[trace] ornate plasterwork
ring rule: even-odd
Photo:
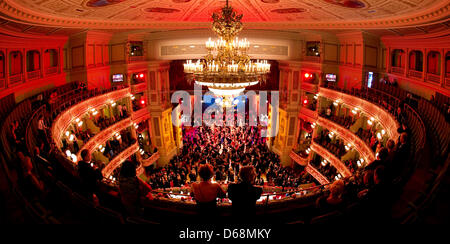
[[[129,0],[106,6],[94,7],[87,6],[87,0],[51,0],[43,1],[21,0],[2,0],[0,6],[0,13],[7,19],[24,23],[46,26],[56,26],[78,28],[113,29],[144,29],[148,28],[169,29],[208,28],[211,14],[221,7],[222,2],[211,0],[173,1],[153,0],[155,1]],[[288,0],[271,3],[255,0],[232,1],[233,6],[239,12],[243,13],[247,28],[282,29],[353,29],[390,28],[430,24],[448,19],[450,7],[449,1],[435,0],[361,0],[365,7],[357,8],[350,8],[335,4],[331,1],[305,0],[301,2],[292,0]],[[306,11],[293,11],[294,8],[304,9]]]

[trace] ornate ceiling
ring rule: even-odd
[[[212,12],[220,10],[225,4],[225,0],[0,0],[0,13],[5,19],[26,24],[79,28],[114,29],[126,29],[163,28],[167,29],[196,28],[204,28],[209,26]],[[316,29],[356,28],[360,29],[381,28],[393,28],[436,23],[448,19],[450,10],[450,0],[233,0],[229,2],[237,12],[244,14],[243,20],[248,28],[259,28],[274,29],[278,28],[299,29],[303,28]]]

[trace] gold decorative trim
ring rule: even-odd
[[[210,27],[210,22],[146,22],[142,21],[138,22],[128,21],[101,21],[90,19],[67,18],[43,14],[29,9],[22,9],[23,7],[10,0],[1,0],[0,5],[0,13],[8,20],[30,24],[45,26],[72,28],[114,29],[145,29],[149,28],[156,29],[173,29],[206,28]],[[350,29],[365,29],[388,28],[396,28],[431,24],[447,20],[450,12],[450,4],[446,1],[442,1],[442,3],[430,9],[407,16],[399,16],[395,18],[389,18],[361,21],[344,21],[338,22],[334,21],[312,22],[250,22],[246,23],[247,28],[254,29]]]

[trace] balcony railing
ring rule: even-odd
[[[129,61],[132,62],[138,61],[142,61],[144,60],[144,56],[129,56]]]
[[[321,156],[335,167],[342,176],[346,177],[350,177],[352,174],[348,168],[333,154],[318,144],[313,141],[312,140],[311,149]]]
[[[366,160],[364,161],[369,163],[375,160],[375,155],[369,146],[362,140],[356,135],[349,130],[334,122],[327,119],[323,117],[319,117],[318,122],[317,120],[318,125],[319,125],[328,129],[336,133],[338,137],[344,139],[346,143],[350,143],[355,146],[355,150],[357,150],[361,157],[362,157]]]
[[[316,169],[310,164],[309,163],[305,169],[306,171],[307,172],[315,178],[319,183],[323,185],[328,184],[330,183],[328,179],[324,176]]]
[[[137,142],[136,143],[132,145],[123,151],[118,155],[114,157],[114,158],[102,171],[104,178],[108,178],[113,172],[116,168],[120,166],[122,162],[123,162],[139,150],[139,146]]]
[[[23,74],[19,74],[15,75],[11,75],[9,78],[9,85],[13,85],[19,83],[23,81]]]
[[[301,165],[303,165],[303,166],[308,164],[308,157],[304,158],[305,157],[302,157],[295,152],[293,151],[291,151],[290,155],[289,155],[291,159],[295,161],[297,163]]]
[[[132,123],[131,118],[126,118],[114,124],[103,130],[102,130],[96,135],[89,139],[89,141],[80,149],[78,153],[78,157],[81,158],[81,153],[85,148],[86,149],[91,153],[98,147],[96,146],[103,144],[109,139],[116,133],[127,128],[128,127],[132,126]]]
[[[53,74],[58,72],[58,67],[50,67],[45,70],[45,74]]]
[[[121,98],[129,96],[130,92],[130,88],[125,88],[123,89],[107,91],[103,92],[93,93],[89,96],[84,97],[80,97],[80,101],[75,105],[71,103],[66,105],[70,107],[62,112],[58,113],[58,117],[55,119],[51,129],[54,141],[58,147],[61,147],[61,139],[64,132],[67,131],[67,128],[74,119],[79,117],[86,113],[90,109],[99,107],[104,105],[112,100],[116,101]]]
[[[392,73],[403,74],[404,74],[404,68],[402,67],[391,67],[391,69]]]
[[[146,167],[156,162],[160,157],[160,156],[159,152],[154,153],[152,156],[148,157],[150,158],[144,159],[142,160],[142,164],[145,168]]]
[[[314,56],[305,56],[304,59],[304,61],[319,63],[320,61],[320,57]]]
[[[142,92],[146,90],[147,84],[146,82],[140,82],[142,83],[133,84],[131,85],[131,89],[132,93],[137,93]]]
[[[410,77],[412,77],[422,79],[423,77],[423,72],[421,71],[411,70],[410,69],[408,73]]]
[[[27,72],[27,75],[28,79],[35,79],[40,78],[40,74],[41,74],[40,70],[37,70],[33,71]]]
[[[430,81],[436,83],[440,83],[440,75],[432,74],[431,73],[427,73],[427,81]]]

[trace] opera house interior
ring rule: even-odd
[[[449,185],[450,97],[450,0],[69,0],[1,0],[0,6],[0,223],[5,224],[134,224],[203,223],[316,224],[346,223],[431,224],[449,223],[450,218]]]

